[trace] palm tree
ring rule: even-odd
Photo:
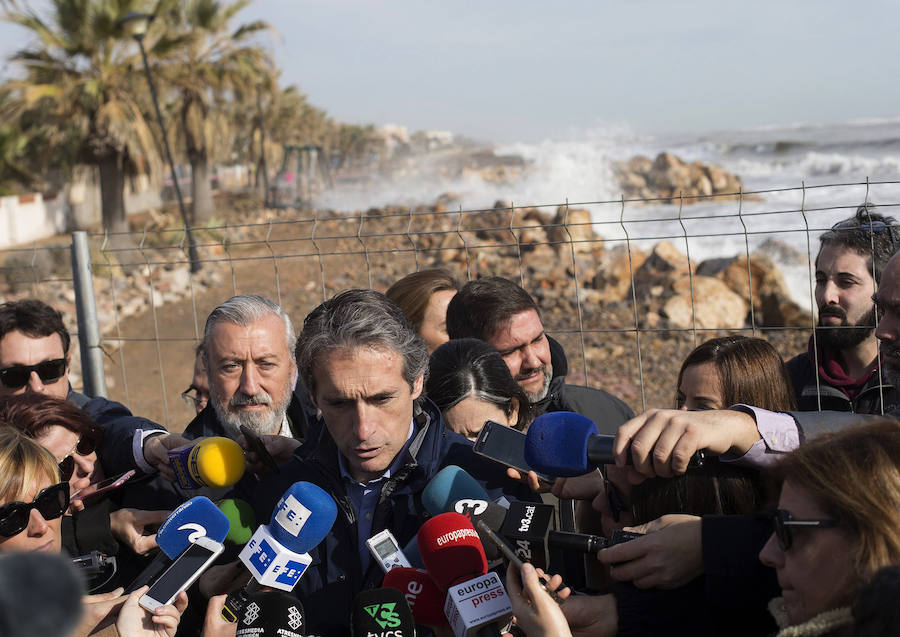
[[[222,156],[229,150],[227,130],[230,122],[226,106],[228,100],[248,91],[252,92],[260,78],[271,73],[272,63],[264,51],[250,42],[254,36],[270,28],[266,22],[258,21],[240,25],[232,31],[230,24],[237,13],[249,4],[250,0],[238,0],[226,5],[216,0],[185,0],[160,16],[169,24],[168,30],[180,34],[181,46],[171,48],[162,73],[177,92],[176,109],[185,151],[192,168],[192,223],[201,223],[209,220],[213,210],[210,173],[210,161]]]
[[[157,170],[158,155],[152,130],[144,115],[145,90],[140,74],[133,71],[136,53],[132,43],[123,37],[116,22],[126,12],[147,10],[147,0],[49,0],[49,10],[40,12],[24,4],[8,3],[5,18],[29,30],[36,38],[35,44],[11,56],[11,60],[24,68],[24,78],[6,83],[18,101],[19,121],[28,123],[22,133],[41,138],[44,148],[61,153],[73,152],[68,163],[82,162],[99,167],[103,227],[110,232],[128,231],[123,195],[126,175],[141,170]]]

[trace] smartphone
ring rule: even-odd
[[[516,566],[520,573],[524,564],[511,547],[499,536],[492,530],[484,520],[478,520],[476,525],[480,531],[494,543],[509,562]],[[561,601],[555,591],[546,590],[546,576],[542,585],[547,593],[558,603]],[[564,588],[563,584],[558,588]]]
[[[403,553],[396,540],[389,530],[385,530],[368,539],[366,544],[371,554],[379,563],[385,573],[394,568],[399,567],[411,567],[411,565]]]
[[[532,470],[525,461],[525,452],[526,434],[512,428],[493,421],[487,420],[474,443],[474,453],[524,473]],[[552,482],[554,477],[536,472],[539,478],[547,482]]]
[[[275,474],[281,473],[278,465],[267,450],[261,438],[253,431],[245,425],[240,425],[240,431],[244,436],[251,448],[259,457],[262,463]]]
[[[106,479],[98,483],[91,485],[77,492],[71,496],[71,500],[81,500],[85,505],[88,501],[92,501],[122,486],[133,477],[136,475],[136,470],[131,470],[116,477]]]
[[[224,550],[224,545],[205,536],[198,538],[185,549],[150,587],[148,591],[140,598],[139,605],[151,613],[158,607],[171,603],[180,592],[188,588],[213,562]]]

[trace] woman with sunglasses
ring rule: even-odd
[[[0,397],[0,422],[8,423],[35,439],[57,459],[62,477],[69,482],[72,495],[103,479],[102,471],[96,452],[102,438],[102,428],[95,424],[85,412],[67,401],[36,393]]]
[[[57,464],[48,451],[22,432],[10,427],[0,427],[0,553],[21,552],[45,552],[55,554],[61,553],[61,522],[69,503],[69,483],[61,480]],[[157,609],[152,620],[137,604],[137,593],[128,598],[121,596],[122,590],[118,589],[108,593],[84,596],[83,616],[73,637],[86,637],[90,635],[127,635],[135,637],[146,635],[174,635],[180,616],[188,603],[184,593],[177,600],[175,606],[165,606]],[[123,609],[115,624],[98,629],[98,624],[108,624],[104,620],[107,616],[118,614]],[[148,619],[153,623],[153,629],[147,628]]]
[[[773,517],[774,532],[760,553],[760,561],[776,570],[783,595],[769,606],[781,626],[791,626],[783,634],[844,636],[854,632],[850,607],[857,593],[881,567],[900,564],[900,422],[878,418],[835,433],[822,435],[801,445],[778,462],[773,473],[782,484],[777,508]]]

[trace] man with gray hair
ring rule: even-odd
[[[202,349],[209,382],[210,402],[186,428],[184,434],[189,439],[208,436],[225,436],[236,439],[241,435],[240,428],[243,424],[260,435],[277,435],[302,441],[306,433],[306,420],[299,402],[294,399],[292,392],[297,376],[297,368],[292,353],[297,340],[291,320],[278,304],[262,296],[252,294],[232,297],[211,311],[205,325]]]
[[[349,620],[347,611],[359,591],[380,586],[384,574],[379,564],[370,558],[365,540],[387,528],[403,547],[412,540],[428,515],[422,504],[421,491],[440,470],[449,465],[460,465],[485,487],[491,498],[501,497],[536,499],[524,486],[507,478],[502,468],[473,454],[471,441],[443,426],[439,409],[422,394],[429,359],[426,346],[399,308],[382,294],[371,290],[347,290],[322,303],[307,316],[295,350],[300,376],[319,412],[321,425],[277,475],[262,483],[256,491],[254,505],[260,520],[268,518],[285,489],[298,480],[309,481],[327,490],[338,503],[339,515],[330,533],[311,553],[314,561],[295,589],[309,612],[309,631],[318,634],[346,634]]]

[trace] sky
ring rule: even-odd
[[[297,85],[312,102],[340,121],[377,124],[398,123],[410,129],[447,129],[479,140],[504,142],[575,138],[587,131],[624,126],[638,133],[683,133],[900,116],[900,57],[896,50],[900,3],[889,0],[850,2],[807,0],[736,2],[701,0],[560,1],[498,0],[487,2],[440,1],[256,0],[238,15],[243,21],[266,19],[278,33],[264,39],[282,70],[282,83]],[[0,23],[0,53],[5,55],[26,43],[18,27]]]

